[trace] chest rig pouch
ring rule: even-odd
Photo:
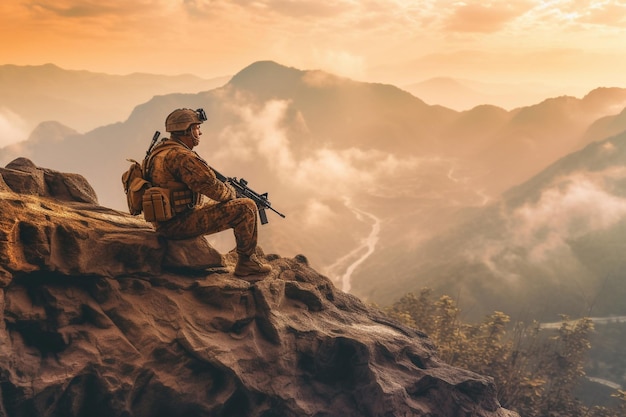
[[[143,199],[143,211],[145,220],[149,222],[158,222],[170,220],[177,214],[190,210],[199,203],[199,194],[194,193],[190,190],[182,183],[168,183],[166,187],[153,187],[149,188],[144,192]]]
[[[149,222],[158,222],[170,220],[174,215],[169,196],[170,193],[168,189],[157,187],[151,187],[144,191],[142,205],[145,220]]]

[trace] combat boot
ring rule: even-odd
[[[269,273],[272,269],[270,265],[260,262],[255,254],[250,256],[239,254],[238,260],[234,271],[234,275],[242,277],[245,276],[263,274]]]

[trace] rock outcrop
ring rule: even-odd
[[[335,288],[329,280],[309,267],[304,255],[291,259],[262,254],[274,269],[266,279],[252,284],[231,275],[234,259],[230,254],[220,255],[202,238],[185,241],[166,241],[158,237],[147,223],[130,215],[99,206],[95,192],[82,176],[39,168],[23,157],[0,169],[0,417],[37,416],[141,417],[248,416],[348,416],[512,417],[517,415],[500,407],[492,380],[442,363],[427,336],[388,320],[383,314]]]

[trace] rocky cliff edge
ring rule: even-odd
[[[257,416],[261,417],[342,416],[513,417],[517,415],[500,407],[491,379],[441,363],[428,337],[389,320],[383,314],[333,286],[330,281],[308,266],[305,256],[288,259],[275,255],[264,256],[274,269],[266,279],[252,284],[232,276],[234,259],[228,254],[222,256],[202,238],[183,241],[167,241],[159,238],[144,220],[98,205],[96,193],[82,176],[36,167],[29,159],[18,158],[0,171],[0,417],[42,416],[134,417]]]

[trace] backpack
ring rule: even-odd
[[[127,159],[132,164],[127,171],[123,173],[122,178],[123,187],[125,192],[129,211],[131,215],[137,215],[142,213],[143,209],[143,196],[146,190],[152,186],[152,184],[144,179],[142,167],[140,163],[132,159]]]
[[[144,178],[144,174],[148,171],[153,157],[157,154],[178,145],[174,145],[161,143],[158,147],[154,147],[159,132],[157,130],[152,143],[142,164],[133,159],[127,159],[131,164],[128,170],[122,174],[122,183],[127,199],[128,210],[131,215],[143,214],[146,221],[151,222],[167,221],[190,204],[196,203],[193,193],[187,190],[183,183],[183,191],[178,183],[171,183],[169,188],[156,187],[149,181]]]

